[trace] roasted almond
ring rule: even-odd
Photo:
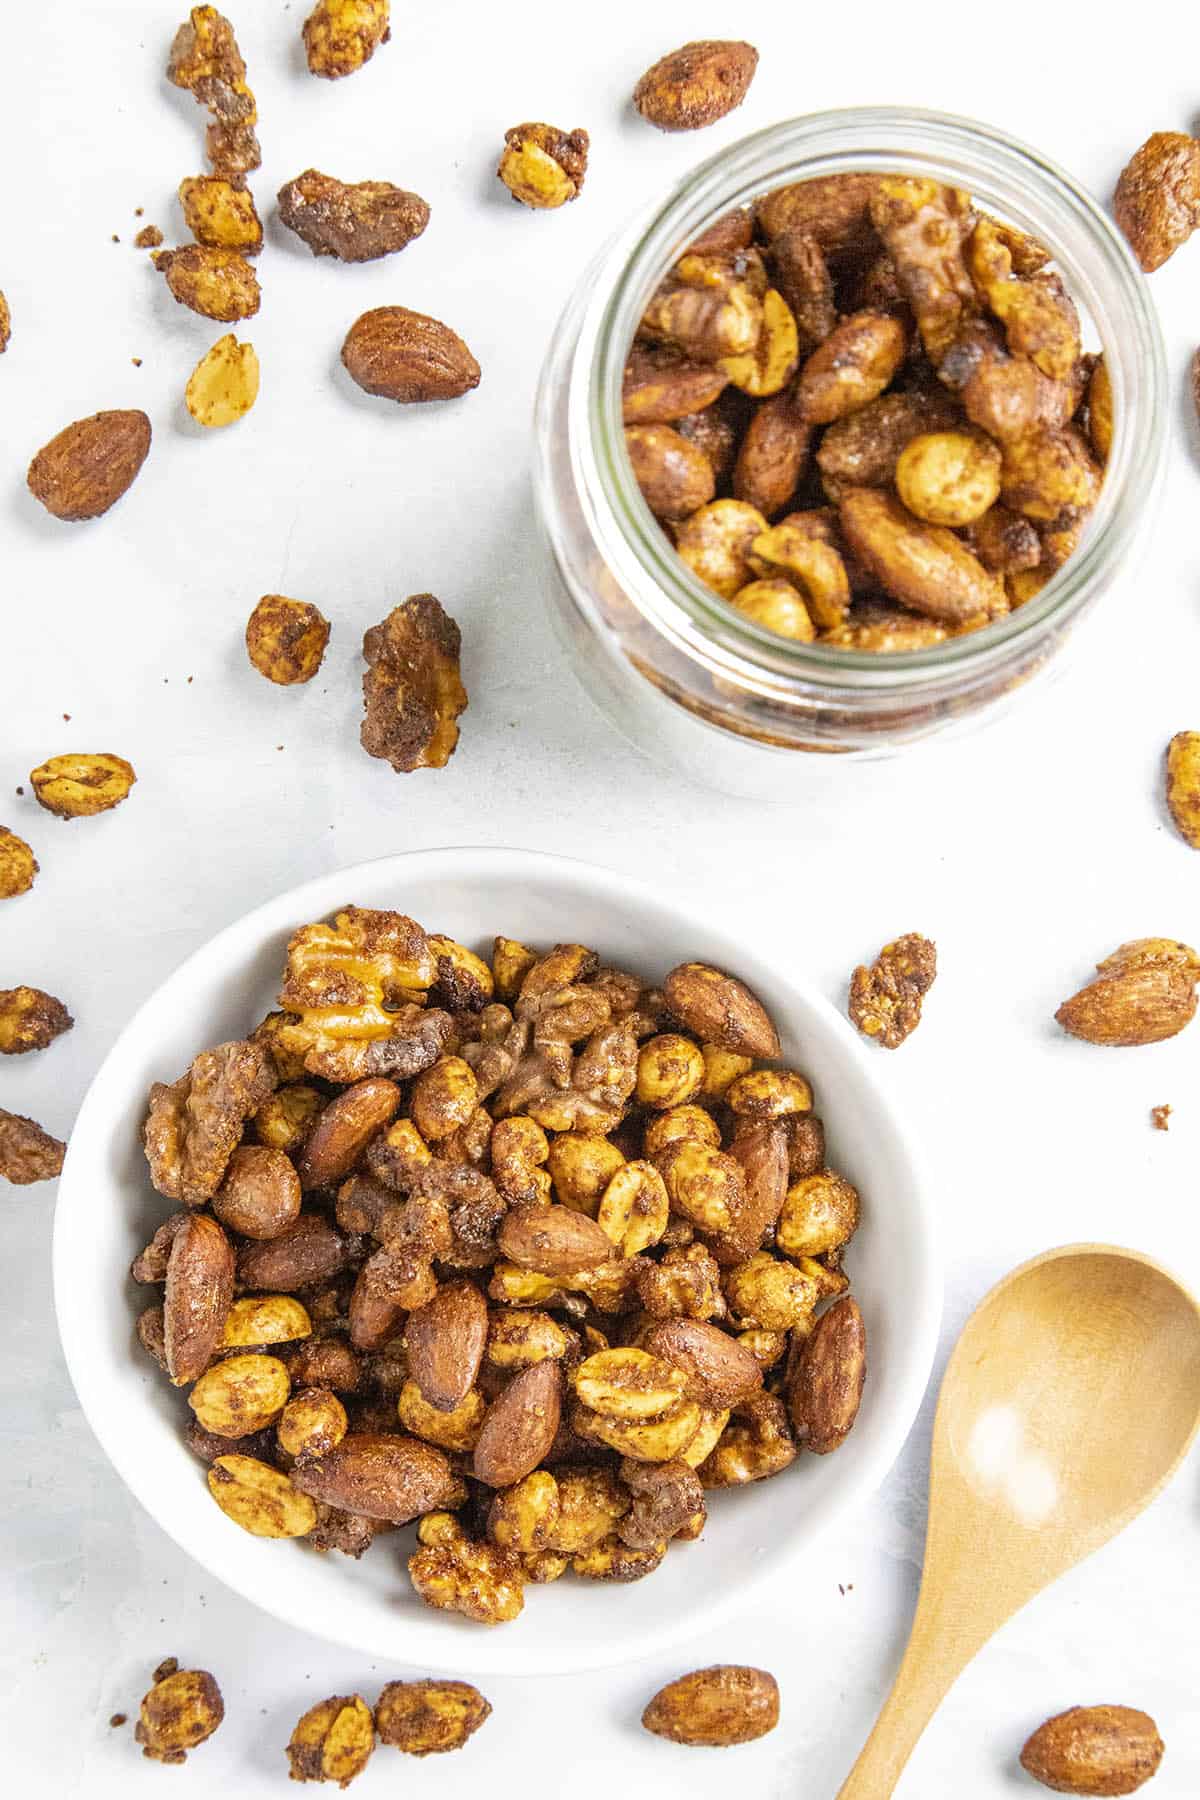
[[[747,986],[732,976],[699,962],[688,962],[673,968],[663,981],[663,992],[670,1014],[703,1042],[724,1050],[755,1057],[777,1057],[780,1053],[779,1037],[764,1007]]]
[[[1022,1767],[1035,1779],[1055,1792],[1088,1796],[1123,1796],[1137,1791],[1158,1772],[1165,1748],[1152,1717],[1141,1711],[1115,1704],[1073,1708],[1046,1721],[1028,1740],[1019,1756]]]
[[[341,351],[342,362],[353,380],[365,391],[404,404],[455,398],[478,386],[481,376],[479,365],[462,339],[441,321],[400,306],[384,306],[364,313],[350,328]]]
[[[778,1221],[786,1197],[788,1182],[788,1125],[783,1119],[739,1119],[728,1146],[728,1154],[742,1169],[744,1198],[728,1229],[705,1238],[714,1257],[723,1266],[733,1266],[751,1256],[761,1247],[765,1233]]]
[[[433,1299],[410,1314],[405,1334],[411,1372],[425,1400],[439,1411],[452,1411],[463,1401],[475,1383],[487,1341],[488,1317],[486,1302],[478,1289],[467,1281],[444,1284]]]
[[[812,1453],[824,1455],[840,1447],[856,1421],[866,1375],[866,1333],[860,1309],[853,1297],[843,1296],[822,1315],[798,1354],[788,1383],[787,1404],[797,1442]]]
[[[244,1288],[268,1292],[289,1293],[329,1279],[341,1272],[346,1262],[346,1245],[340,1233],[319,1213],[304,1213],[274,1239],[244,1243],[236,1255],[238,1280]]]
[[[204,1214],[189,1215],[175,1232],[167,1265],[164,1295],[164,1338],[167,1371],[176,1387],[194,1381],[204,1372],[222,1342],[225,1321],[232,1301],[234,1277],[234,1253],[220,1224]]]
[[[301,1460],[292,1473],[293,1486],[317,1501],[360,1516],[403,1524],[421,1514],[442,1507],[454,1498],[459,1487],[447,1457],[434,1447],[408,1435],[351,1432],[326,1455]]]
[[[688,1673],[660,1689],[644,1710],[641,1723],[646,1730],[677,1743],[720,1748],[756,1740],[776,1727],[779,1717],[779,1691],[775,1679],[766,1671],[739,1665],[718,1665]]]
[[[733,1337],[707,1322],[677,1317],[654,1325],[641,1341],[645,1350],[683,1372],[687,1379],[684,1394],[707,1409],[722,1410],[738,1404],[762,1387],[762,1369],[756,1358]]]
[[[1070,1034],[1091,1043],[1109,1046],[1138,1046],[1173,1037],[1189,1023],[1197,1010],[1196,983],[1200,976],[1200,961],[1189,947],[1167,939],[1144,939],[1125,945],[1099,965],[1098,977],[1057,1008],[1056,1021]]]
[[[563,1205],[542,1206],[534,1204],[510,1208],[499,1230],[498,1243],[503,1254],[521,1267],[551,1277],[573,1274],[608,1261],[613,1254],[613,1244],[596,1220]]]
[[[1169,812],[1180,835],[1191,847],[1200,849],[1200,732],[1182,730],[1170,740],[1166,758],[1166,795]]]
[[[338,1094],[320,1114],[307,1140],[298,1165],[301,1184],[305,1190],[334,1185],[350,1174],[371,1141],[394,1117],[400,1106],[400,1091],[394,1082],[382,1077],[362,1081]]]
[[[133,483],[149,453],[152,429],[147,415],[139,410],[110,410],[69,424],[37,453],[28,467],[27,483],[31,492],[53,516],[70,523],[92,519],[105,514]]]
[[[495,1488],[509,1487],[535,1469],[546,1457],[558,1431],[561,1414],[562,1378],[558,1361],[544,1360],[524,1370],[511,1381],[489,1408],[474,1451],[473,1468],[475,1478]]]
[[[758,65],[758,51],[744,41],[701,40],[689,43],[661,58],[639,80],[632,95],[635,109],[650,123],[665,131],[698,130],[719,121],[743,102]]]

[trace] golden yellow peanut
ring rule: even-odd
[[[620,1148],[605,1136],[573,1131],[555,1136],[549,1146],[547,1164],[558,1200],[572,1209],[595,1217],[604,1191],[625,1160]]]
[[[432,1067],[416,1077],[410,1092],[410,1110],[412,1122],[426,1143],[435,1143],[447,1137],[469,1121],[478,1106],[478,1089],[474,1072],[465,1060],[457,1056],[441,1057]]]
[[[1001,448],[979,430],[951,430],[921,434],[911,439],[898,458],[895,480],[900,499],[914,515],[934,525],[964,526],[982,517],[998,498],[1001,482]]]
[[[690,1467],[698,1469],[715,1448],[727,1426],[730,1416],[729,1409],[716,1409],[700,1407],[700,1423],[693,1437],[679,1453],[680,1459]]]
[[[701,582],[729,600],[752,579],[753,572],[748,561],[749,548],[754,539],[767,530],[767,521],[757,509],[743,502],[721,498],[702,507],[683,523],[676,540],[678,554]]]
[[[614,1533],[599,1544],[577,1554],[571,1561],[572,1572],[584,1579],[625,1583],[642,1578],[658,1568],[666,1554],[668,1542],[661,1538],[645,1548],[632,1548]]]
[[[700,1097],[712,1103],[723,1099],[732,1081],[752,1068],[752,1058],[732,1052],[716,1044],[704,1043],[702,1049],[705,1070]]]
[[[488,1535],[500,1547],[524,1553],[530,1553],[545,1549],[553,1536],[559,1517],[558,1483],[554,1475],[544,1468],[532,1472],[514,1485],[497,1493],[488,1512]]]
[[[790,1263],[781,1260],[763,1250],[725,1273],[724,1291],[732,1313],[740,1326],[786,1331],[803,1324],[812,1312],[817,1300],[817,1291],[814,1283]]]
[[[579,128],[568,133],[544,123],[528,123],[508,129],[497,175],[516,200],[534,209],[555,209],[575,199],[583,187],[589,145],[587,132]]]
[[[572,1556],[602,1541],[631,1507],[631,1495],[610,1470],[586,1467],[567,1467],[560,1471],[557,1478],[559,1510],[558,1517],[547,1546],[550,1550]]]
[[[237,187],[222,176],[210,175],[186,178],[179,183],[178,196],[186,225],[196,242],[206,246],[237,251],[248,256],[256,254],[262,247],[263,233],[252,195],[246,187]]]
[[[31,888],[39,866],[28,844],[16,834],[6,827],[0,826],[0,899],[15,897],[26,892]]]
[[[577,1407],[571,1417],[576,1430],[637,1461],[658,1463],[682,1456],[701,1425],[701,1409],[696,1403],[684,1400],[657,1418],[641,1419],[598,1413],[584,1406]]]
[[[643,1044],[638,1054],[636,1096],[641,1104],[662,1110],[685,1103],[699,1090],[704,1074],[703,1057],[697,1044],[675,1033],[661,1033]]]
[[[488,1290],[490,1296],[504,1305],[519,1307],[541,1307],[561,1295],[566,1285],[565,1281],[543,1275],[532,1270],[527,1270],[504,1258],[499,1258],[493,1265]]]
[[[647,1121],[643,1139],[644,1152],[647,1157],[657,1156],[674,1143],[688,1139],[710,1144],[714,1147],[720,1147],[720,1131],[712,1115],[699,1105],[683,1104],[659,1113]]]
[[[1102,464],[1107,462],[1111,452],[1114,427],[1113,402],[1111,379],[1105,358],[1102,354],[1097,361],[1088,385],[1087,398],[1087,429],[1092,448]]]
[[[852,598],[844,560],[839,551],[803,525],[788,518],[753,539],[747,556],[751,566],[761,577],[788,580],[797,588],[814,623],[822,629],[831,629],[843,622]]]
[[[752,1118],[778,1118],[807,1113],[812,1110],[813,1097],[811,1085],[803,1076],[792,1070],[761,1069],[742,1075],[731,1084],[726,1093],[726,1102],[735,1114]]]
[[[263,595],[247,621],[245,636],[248,657],[255,669],[267,679],[279,685],[295,685],[311,680],[321,666],[330,635],[330,623],[315,605],[280,595]]]
[[[425,1399],[417,1382],[411,1378],[405,1381],[397,1402],[397,1410],[401,1424],[417,1436],[447,1451],[465,1453],[473,1450],[482,1428],[487,1406],[481,1393],[473,1388],[454,1410],[443,1411],[434,1407]]]
[[[366,1767],[375,1746],[375,1728],[372,1713],[360,1695],[331,1697],[310,1707],[296,1724],[287,1747],[291,1780],[336,1782],[343,1788]]]
[[[207,428],[223,428],[245,416],[257,399],[260,382],[260,365],[253,345],[239,342],[234,334],[226,334],[216,342],[195,366],[185,388],[185,401],[188,411],[197,422]]]
[[[782,1358],[788,1349],[788,1335],[783,1331],[752,1328],[738,1333],[737,1341],[752,1354],[763,1369],[774,1367]]]
[[[495,1368],[518,1371],[539,1361],[559,1359],[566,1354],[567,1338],[561,1327],[548,1313],[532,1310],[494,1312],[490,1315],[485,1360]]]
[[[121,757],[110,753],[70,753],[53,757],[32,771],[29,778],[39,805],[63,820],[92,816],[116,806],[126,799],[137,778],[131,764]]]
[[[317,1508],[310,1498],[296,1489],[285,1474],[254,1458],[237,1454],[219,1456],[208,1470],[208,1485],[214,1499],[223,1512],[243,1529],[253,1535],[271,1538],[291,1538],[305,1536],[317,1522]]]
[[[355,72],[370,60],[381,43],[386,43],[390,33],[390,0],[320,0],[303,25],[302,35],[310,73],[325,79],[340,79]]]
[[[299,1340],[312,1335],[311,1315],[293,1295],[276,1294],[246,1297],[234,1300],[226,1316],[222,1340],[224,1348],[247,1348]]]
[[[495,996],[497,1000],[507,1002],[516,998],[526,975],[537,960],[536,954],[517,940],[497,936],[494,940],[492,963]]]
[[[577,1396],[592,1412],[620,1420],[645,1420],[657,1418],[674,1407],[682,1395],[687,1380],[684,1372],[643,1350],[627,1347],[602,1351],[586,1359],[575,1372],[574,1380]]]
[[[796,587],[780,576],[751,581],[734,595],[731,602],[735,609],[763,628],[794,641],[815,642],[817,632],[808,608]]]
[[[720,1272],[715,1260],[704,1245],[689,1243],[669,1249],[658,1264],[651,1262],[639,1267],[637,1275],[638,1297],[645,1312],[652,1318],[686,1317],[709,1320],[724,1309],[720,1288]]]
[[[286,1404],[291,1388],[286,1366],[276,1357],[251,1353],[228,1358],[213,1365],[197,1380],[188,1397],[188,1403],[202,1426],[219,1436],[236,1439],[263,1428],[274,1420]]]
[[[772,287],[762,297],[762,322],[756,346],[746,353],[719,358],[719,364],[735,387],[758,399],[777,394],[784,388],[795,372],[799,358],[799,338],[795,319],[783,296]]]
[[[1004,444],[1001,493],[1007,506],[1031,519],[1053,523],[1066,509],[1088,510],[1097,502],[1102,475],[1082,434],[1073,425],[1061,428],[1043,427]]]
[[[651,1162],[634,1161],[625,1164],[610,1181],[599,1207],[598,1222],[621,1256],[632,1257],[659,1242],[667,1227],[670,1209],[666,1188],[662,1178]]]
[[[1200,733],[1193,731],[1181,731],[1172,738],[1168,747],[1166,761],[1166,795],[1169,812],[1179,834],[1192,847],[1200,849]]]
[[[855,1187],[831,1170],[824,1170],[794,1183],[789,1188],[777,1226],[776,1241],[778,1248],[789,1257],[815,1257],[844,1245],[856,1231],[859,1220],[859,1197]]]
[[[325,1099],[317,1090],[302,1083],[294,1083],[279,1089],[265,1100],[254,1115],[253,1128],[258,1142],[267,1147],[291,1153],[301,1149],[317,1117],[324,1107]]]
[[[740,1210],[744,1194],[741,1168],[732,1157],[708,1144],[689,1139],[670,1147],[660,1161],[672,1210],[702,1230],[716,1232],[727,1230]]]
[[[348,1418],[343,1404],[331,1390],[313,1387],[302,1390],[291,1397],[280,1416],[276,1429],[280,1448],[293,1457],[324,1454],[340,1443],[348,1429]]]
[[[142,1699],[135,1737],[147,1759],[177,1765],[185,1762],[187,1752],[206,1740],[221,1725],[224,1715],[224,1706],[219,1687],[211,1674],[200,1670],[181,1670],[173,1666],[174,1658],[162,1665],[166,1671]]]
[[[497,1121],[491,1132],[490,1149],[493,1181],[511,1203],[550,1202],[551,1176],[544,1167],[549,1153],[549,1144],[543,1128],[525,1115],[516,1115]]]

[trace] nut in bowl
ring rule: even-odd
[[[935,1234],[909,1133],[887,1103],[868,1053],[824,998],[796,984],[744,930],[723,931],[616,874],[529,852],[452,850],[395,857],[322,878],[251,913],[198,952],[140,1011],[99,1073],[74,1131],[55,1224],[55,1280],[60,1329],[80,1399],[111,1460],[147,1508],[197,1561],[271,1613],[367,1653],[448,1670],[526,1673],[600,1666],[675,1643],[749,1601],[753,1585],[801,1568],[819,1530],[881,1480],[910,1428],[932,1360],[941,1294]],[[577,943],[648,984],[687,963],[735,972],[763,1002],[781,1039],[778,1059],[760,1039],[763,1018],[744,1006],[734,1019],[745,1051],[654,1060],[644,1077],[673,1077],[666,1107],[638,1109],[654,1122],[653,1161],[622,1139],[614,1155],[542,1161],[536,1130],[506,1129],[491,1167],[507,1199],[504,1262],[473,1273],[464,1254],[432,1289],[400,1240],[385,1248],[389,1282],[364,1282],[354,1317],[373,1391],[347,1394],[346,1341],[320,1338],[329,1237],[371,1232],[374,1177],[360,1180],[335,1216],[344,1160],[375,1140],[380,1168],[404,1169],[424,1142],[410,1119],[414,1096],[436,1152],[470,1156],[470,1126],[455,1125],[459,1081],[420,1082],[396,1066],[364,1076],[372,1107],[354,1106],[300,1156],[278,1104],[266,1108],[264,1151],[291,1142],[304,1200],[260,1207],[269,1157],[243,1160],[219,1209],[276,1236],[240,1238],[218,1360],[185,1332],[157,1340],[178,1378],[209,1367],[184,1444],[185,1400],[135,1338],[135,1319],[157,1290],[128,1282],[133,1258],[152,1282],[178,1261],[189,1277],[213,1260],[203,1188],[260,1098],[256,1071],[243,1057],[207,1071],[227,1100],[219,1130],[187,1157],[187,1193],[199,1197],[172,1243],[150,1241],[179,1202],[152,1192],[139,1139],[150,1085],[177,1077],[202,1047],[241,1038],[275,1008],[287,945],[299,928],[343,912],[348,896],[361,908],[399,911],[439,932],[433,970],[390,947],[402,987],[422,976],[496,1007],[475,958],[501,930],[500,991],[537,998],[538,972],[521,966],[519,947]],[[765,1049],[769,1065],[804,1069],[826,1125],[829,1164],[862,1196],[862,1217],[846,1262],[869,1339],[870,1371],[856,1425],[835,1455],[797,1452],[777,1394],[750,1400],[714,1466],[720,1486],[661,1459],[691,1454],[703,1423],[718,1446],[720,1410],[748,1384],[759,1392],[756,1358],[814,1302],[821,1269],[835,1307],[838,1284],[820,1262],[781,1284],[749,1266],[738,1285],[738,1337],[717,1329],[721,1356],[681,1312],[711,1309],[711,1285],[695,1278],[695,1242],[705,1235],[723,1264],[737,1225],[722,1213],[724,1151],[696,1139],[670,1139],[677,1112],[696,1122]],[[597,1499],[569,1489],[548,1537],[542,1436],[556,1406],[566,1429],[592,1431],[629,1504],[630,1530],[599,1545],[578,1524]],[[382,1479],[407,1496],[392,1512],[424,1524],[380,1531],[362,1558],[267,1542],[244,1527],[336,1545],[344,1534],[326,1496]],[[647,1259],[646,1347],[595,1337],[612,1297],[587,1271],[612,1264],[615,1253]],[[748,1085],[729,1120],[760,1185],[762,1138],[808,1101],[802,1084]],[[486,1541],[503,1630],[484,1631],[438,1603],[458,1593],[464,1525],[473,1556]],[[619,1007],[620,983],[589,976],[541,1024],[542,1057],[554,1061],[558,1031],[590,1027],[598,993]],[[456,1343],[484,1347],[472,1393],[435,1317],[395,1355],[397,1324],[430,1304],[450,1316]],[[551,1084],[528,1099],[551,1149],[565,1142],[574,1095]],[[643,1246],[672,1212],[671,1189],[705,1221],[691,1243]],[[543,1394],[547,1364],[578,1340],[587,1379]],[[550,1174],[571,1230],[540,1232]],[[598,1309],[554,1305],[555,1289],[583,1278]],[[524,1306],[486,1302],[487,1336],[478,1295],[501,1275]],[[495,1507],[453,1512],[481,1470]],[[332,1098],[345,1082],[304,1072],[287,1080]],[[488,1429],[500,1398],[520,1421],[521,1460],[501,1419]],[[167,1142],[174,1089],[158,1092],[158,1150]],[[553,1580],[567,1554],[548,1547],[562,1537],[582,1579]],[[697,1485],[708,1509],[701,1542],[693,1542]],[[469,1049],[482,1090],[491,1045]],[[303,1328],[302,1307],[320,1342],[280,1343]],[[840,1417],[818,1421],[829,1448],[846,1422]],[[287,1452],[279,1457],[278,1404],[287,1406]],[[271,1058],[297,1050],[276,1028]],[[805,1405],[824,1391],[810,1368]],[[221,1309],[225,1263],[210,1282]],[[746,1467],[778,1475],[746,1483]],[[673,1104],[679,1077],[693,1099]],[[697,1007],[715,998],[693,982]]]

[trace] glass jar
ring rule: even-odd
[[[555,567],[550,606],[585,688],[630,739],[657,758],[667,757],[697,778],[734,792],[786,799],[796,793],[803,751],[878,756],[993,713],[1054,657],[1074,624],[1129,565],[1130,552],[1151,518],[1163,465],[1166,404],[1163,348],[1147,285],[1120,235],[1097,204],[1051,162],[996,129],[959,118],[907,109],[869,108],[810,115],[760,131],[705,162],[604,250],[586,274],[561,321],[544,367],[537,403],[535,479],[539,510]],[[984,207],[1047,243],[1080,310],[1086,341],[1104,349],[1113,388],[1115,435],[1101,496],[1079,549],[1032,600],[983,630],[918,650],[882,656],[780,638],[736,611],[690,573],[641,497],[624,448],[620,386],[627,352],[648,298],[682,250],[720,215],[786,183],[854,171],[918,173],[966,190]]]

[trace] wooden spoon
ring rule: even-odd
[[[1162,1490],[1180,1464],[1200,1424],[1200,1306],[1167,1272],[1141,1254],[1101,1245],[1076,1245],[1049,1252],[1013,1271],[991,1291],[968,1321],[945,1372],[934,1427],[924,1573],[911,1637],[890,1695],[837,1800],[888,1800],[930,1717],[962,1670],[999,1627],[1032,1597],[1119,1532]]]

